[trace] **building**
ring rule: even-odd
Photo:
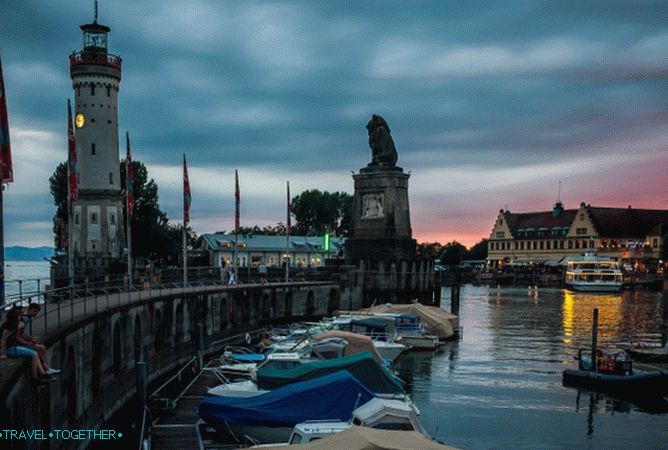
[[[615,258],[621,262],[638,269],[657,266],[661,261],[664,242],[664,235],[668,233],[668,210],[653,210],[643,209],[595,207],[581,202],[579,209],[565,210],[561,202],[557,202],[552,211],[520,213],[512,213],[507,210],[500,210],[493,227],[488,244],[488,264],[493,267],[501,267],[510,263],[543,263],[549,265],[556,265],[566,257],[581,255],[588,251],[594,251],[597,255]]]
[[[289,236],[289,245],[286,241],[286,236],[250,235],[238,235],[237,257],[238,267],[256,267],[262,262],[269,267],[280,267],[288,254],[291,267],[315,267],[324,265],[325,259],[338,257],[342,255],[345,238],[327,236]],[[202,248],[208,252],[211,265],[223,267],[230,266],[234,258],[235,240],[235,234],[203,234]]]
[[[97,16],[92,23],[80,26],[83,33],[83,49],[69,56],[71,80],[74,92],[75,116],[75,139],[77,151],[77,169],[78,199],[73,202],[73,231],[71,247],[74,252],[74,264],[77,272],[91,273],[104,271],[122,256],[125,245],[123,219],[123,204],[121,195],[118,140],[118,95],[121,78],[121,57],[108,53],[108,34],[111,28],[97,23]]]

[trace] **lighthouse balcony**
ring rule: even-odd
[[[86,65],[95,65],[104,66],[116,69],[121,70],[121,64],[122,60],[120,56],[105,53],[103,54],[99,54],[87,52],[74,52],[69,56],[71,69],[77,66]]]

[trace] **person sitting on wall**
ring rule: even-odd
[[[36,337],[26,334],[26,331],[31,332],[31,322],[34,317],[36,317],[41,309],[40,305],[36,303],[30,303],[28,307],[27,314],[23,314],[22,318],[24,325],[22,328],[18,339],[22,345],[33,350],[37,351],[43,366],[49,375],[55,375],[61,373],[60,369],[50,368],[48,363],[48,359],[46,354],[47,350],[46,346]]]
[[[50,381],[56,379],[50,375],[47,374],[36,351],[21,345],[19,345],[18,338],[21,328],[25,326],[22,317],[22,308],[15,307],[8,311],[6,319],[1,328],[2,332],[0,343],[0,360],[6,359],[8,356],[13,357],[24,357],[31,358],[31,373],[34,380],[40,378],[44,381]]]

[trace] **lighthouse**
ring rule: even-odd
[[[91,23],[80,26],[83,34],[83,48],[69,56],[75,108],[74,117],[77,166],[78,199],[72,203],[72,236],[71,249],[74,253],[74,266],[77,274],[98,275],[108,273],[111,266],[118,262],[124,249],[123,216],[119,163],[118,132],[118,96],[121,78],[121,58],[108,52],[109,27],[98,23],[96,10],[95,20]]]

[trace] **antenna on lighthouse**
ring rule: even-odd
[[[561,180],[559,180],[558,183],[558,195],[557,202],[560,203],[561,203],[560,195],[561,193]]]
[[[98,2],[99,1],[95,0],[94,5],[94,23],[97,23],[98,15]]]

